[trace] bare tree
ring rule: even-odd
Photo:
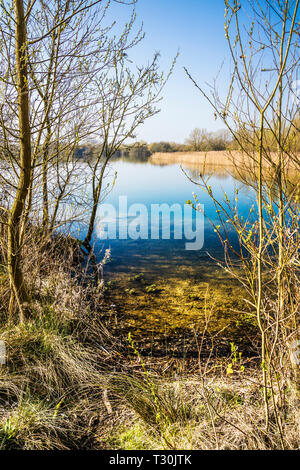
[[[293,136],[299,111],[299,104],[293,91],[293,85],[297,78],[299,62],[299,0],[285,0],[273,2],[247,2],[242,4],[236,0],[225,0],[225,32],[233,64],[233,70],[228,93],[225,97],[220,96],[216,84],[211,97],[193,79],[190,73],[185,70],[196,86],[211,104],[219,118],[225,123],[240,148],[240,155],[232,154],[232,160],[241,179],[253,187],[257,197],[257,205],[251,209],[246,221],[238,213],[238,194],[233,206],[225,194],[225,201],[217,200],[208,182],[203,180],[203,189],[212,197],[221,221],[215,228],[224,244],[227,269],[240,280],[250,296],[261,338],[261,357],[265,410],[265,430],[269,433],[271,416],[278,430],[282,448],[288,446],[284,434],[282,409],[285,405],[282,391],[289,377],[291,345],[299,338],[299,321],[297,313],[299,308],[299,181],[298,176],[300,161]],[[229,225],[234,227],[238,236],[240,251],[234,250],[229,233]],[[299,389],[299,365],[293,364],[292,383]],[[244,270],[244,277],[235,268],[241,263]],[[245,32],[241,25],[242,20],[246,25]],[[229,256],[234,251],[237,258]]]
[[[29,96],[27,52],[27,32],[23,1],[21,0],[14,1],[15,39],[16,82],[18,100],[19,140],[20,165],[19,163],[19,176],[14,201],[9,214],[8,225],[8,247],[7,254],[8,268],[12,292],[11,297],[11,309],[14,297],[18,303],[20,314],[20,320],[23,321],[27,310],[28,298],[21,269],[20,234],[21,221],[30,184],[32,172],[31,133],[29,110]]]
[[[190,134],[188,138],[186,140],[186,144],[190,146],[191,150],[195,151],[199,151],[203,150],[203,146],[207,139],[207,132],[205,129],[195,128]]]
[[[12,0],[8,2],[1,2],[0,37],[0,49],[3,92],[0,114],[1,133],[0,138],[1,157],[5,163],[0,182],[9,194],[9,204],[7,226],[7,263],[11,287],[10,316],[17,304],[21,322],[29,315],[30,296],[22,275],[22,245],[27,225],[34,204],[42,198],[42,227],[45,233],[54,229],[56,216],[60,205],[67,192],[71,180],[73,155],[77,145],[96,130],[94,123],[98,100],[95,84],[103,70],[113,68],[118,57],[139,42],[143,35],[141,31],[130,37],[135,14],[118,37],[114,34],[109,35],[114,25],[101,26],[110,2],[104,4],[101,0],[72,2],[68,0],[35,1]],[[53,206],[49,200],[49,186],[54,197]],[[63,162],[65,171],[61,171],[58,162]],[[128,4],[136,4],[135,0]]]

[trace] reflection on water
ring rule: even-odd
[[[109,294],[113,303],[122,306],[121,317],[126,319],[127,325],[137,336],[145,338],[144,349],[150,348],[147,341],[152,334],[151,352],[156,347],[155,341],[163,343],[173,337],[175,342],[184,336],[178,331],[203,331],[204,319],[208,313],[214,311],[209,328],[211,332],[223,330],[227,333],[227,345],[230,339],[235,338],[240,317],[232,313],[232,309],[242,310],[242,303],[240,286],[226,275],[208,255],[222,260],[223,249],[218,237],[208,219],[217,223],[218,216],[211,198],[188,178],[198,181],[203,169],[186,165],[183,172],[179,164],[159,166],[148,163],[137,163],[121,161],[114,161],[111,166],[111,176],[116,170],[118,175],[113,189],[104,201],[118,208],[119,196],[127,196],[128,206],[135,203],[142,203],[150,210],[151,204],[179,204],[184,205],[186,200],[193,200],[193,191],[197,194],[199,202],[204,206],[205,217],[204,230],[204,247],[197,251],[185,251],[185,240],[161,240],[130,240],[113,239],[104,241],[97,238],[99,231],[95,230],[93,241],[100,260],[105,249],[110,248],[112,258],[105,268],[105,277],[109,287]],[[246,216],[254,201],[253,192],[230,173],[230,168],[217,166],[214,170],[211,166],[205,172],[216,198],[224,199],[224,191],[232,202],[235,197],[235,189],[239,187],[239,214]],[[172,225],[173,230],[183,221],[175,215]],[[195,348],[194,337],[191,332],[191,341]],[[84,238],[84,230],[80,236]],[[178,350],[178,343],[174,349]],[[120,217],[125,217],[121,212]],[[120,328],[119,322],[116,327]]]
[[[202,249],[197,251],[185,251],[185,240],[174,240],[172,236],[170,240],[117,240],[101,241],[97,239],[97,230],[95,230],[94,241],[97,249],[110,247],[112,251],[112,261],[107,270],[111,274],[119,272],[141,271],[162,276],[182,276],[182,267],[188,267],[197,273],[201,268],[202,263],[208,261],[208,253],[215,257],[222,257],[223,249],[218,237],[213,228],[210,221],[218,224],[218,215],[211,199],[202,189],[189,180],[188,176],[194,181],[199,181],[199,175],[203,169],[193,166],[182,169],[179,164],[159,166],[148,163],[136,163],[121,161],[117,161],[112,164],[112,175],[116,170],[118,175],[113,191],[107,196],[105,203],[112,204],[117,210],[119,203],[119,196],[127,196],[128,206],[135,203],[144,204],[151,214],[151,204],[161,204],[166,203],[170,206],[176,204],[185,205],[185,201],[193,199],[193,191],[197,194],[198,200],[204,207],[205,218],[204,231],[204,245]],[[235,196],[235,189],[239,187],[239,214],[246,216],[253,201],[253,194],[249,188],[240,182],[230,174],[230,168],[217,166],[214,170],[211,166],[206,173],[209,178],[209,183],[213,190],[215,197],[223,200],[225,191],[231,201]],[[182,220],[176,214],[172,220],[171,235]],[[119,217],[123,218],[122,212]]]

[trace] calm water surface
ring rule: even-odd
[[[190,251],[185,249],[186,239],[175,240],[173,236],[174,229],[183,224],[180,217],[171,217],[171,235],[170,240],[163,240],[160,232],[160,239],[156,240],[147,239],[123,240],[118,239],[100,240],[101,230],[101,220],[97,222],[93,237],[93,241],[101,259],[103,251],[107,248],[111,249],[112,259],[106,269],[107,273],[145,272],[151,274],[157,273],[161,276],[172,276],[181,275],[183,267],[192,268],[197,272],[209,260],[208,253],[217,258],[222,258],[223,249],[218,237],[213,228],[210,221],[218,224],[218,217],[212,200],[201,188],[189,180],[188,176],[194,181],[200,181],[199,175],[200,169],[184,167],[184,172],[179,164],[161,166],[148,163],[140,163],[121,161],[115,161],[110,166],[108,175],[105,184],[112,181],[116,172],[117,176],[114,186],[103,202],[114,206],[117,213],[117,226],[131,221],[126,219],[126,214],[119,211],[119,196],[127,196],[128,207],[133,204],[144,204],[151,214],[151,204],[181,204],[183,209],[186,200],[194,200],[193,191],[198,196],[198,200],[204,207],[205,218],[204,225],[204,244],[201,250],[194,250]],[[230,168],[220,167],[211,170],[209,183],[217,199],[224,200],[225,191],[230,200],[234,200],[234,190],[239,187],[239,200],[238,205],[240,214],[246,216],[253,202],[253,195],[250,189],[230,174]],[[80,234],[80,238],[84,237],[85,231],[83,227]],[[146,214],[142,217],[147,218]]]
[[[104,204],[111,204],[117,211],[120,196],[127,196],[128,207],[132,204],[144,204],[150,213],[151,204],[179,204],[183,207],[186,200],[193,200],[193,191],[198,196],[198,200],[204,207],[205,217],[204,228],[204,245],[201,250],[187,251],[185,247],[186,239],[175,240],[173,236],[174,230],[182,227],[181,217],[177,216],[172,219],[170,239],[117,239],[100,240],[101,228],[101,220],[97,222],[93,237],[93,242],[100,261],[103,257],[104,249],[111,248],[111,260],[104,268],[105,281],[110,281],[108,292],[113,306],[112,316],[116,307],[118,313],[115,318],[115,325],[119,335],[123,322],[125,338],[129,329],[140,342],[143,351],[156,354],[192,350],[196,355],[194,332],[203,330],[208,311],[213,312],[209,325],[210,334],[222,332],[221,348],[229,346],[231,340],[238,341],[243,335],[237,327],[240,316],[236,312],[243,311],[243,295],[240,285],[226,274],[209,255],[221,260],[223,256],[223,248],[208,218],[218,225],[218,218],[215,207],[210,198],[201,188],[192,182],[182,170],[179,164],[161,166],[148,163],[137,163],[121,161],[115,161],[110,166],[106,182],[113,181],[115,171],[117,176],[114,186],[105,199]],[[209,183],[216,197],[222,200],[225,192],[230,200],[234,201],[235,189],[239,188],[239,214],[247,216],[254,200],[252,191],[230,174],[230,168],[218,167],[210,170],[211,174]],[[199,180],[200,168],[185,168],[186,173],[194,180]],[[116,211],[115,217],[121,225],[131,220],[130,216],[126,221],[126,213]],[[85,228],[81,224],[79,233],[73,226],[73,235],[84,238]],[[143,220],[148,219],[147,210]],[[232,233],[232,244],[235,239]]]

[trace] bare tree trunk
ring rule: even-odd
[[[24,9],[23,0],[15,0],[14,4],[16,25],[15,34],[16,65],[17,75],[19,128],[20,134],[19,142],[20,146],[20,173],[15,198],[10,211],[8,233],[8,265],[11,288],[11,294],[10,311],[13,307],[13,298],[17,301],[21,323],[25,318],[28,311],[28,294],[24,282],[22,268],[22,258],[20,236],[21,223],[30,184],[31,180],[31,137],[29,113],[29,98],[28,81],[26,31],[26,24],[24,16]]]
[[[265,320],[262,307],[263,290],[262,269],[262,253],[264,244],[263,207],[263,157],[264,135],[264,112],[261,112],[260,134],[259,147],[258,179],[258,213],[259,235],[259,242],[257,258],[257,306],[256,304],[257,312],[257,320],[261,335],[262,344],[261,345],[262,372],[263,376],[263,386],[265,410],[265,421],[266,431],[268,431],[269,425],[269,411],[268,398],[267,359],[266,330]]]
[[[84,241],[84,245],[89,252],[91,249],[91,241],[95,223],[98,206],[101,194],[102,187],[105,169],[110,158],[110,154],[106,156],[101,169],[98,182],[96,176],[97,166],[95,166],[93,174],[93,203],[92,210],[89,221],[89,225],[87,233]]]
[[[44,151],[43,154],[43,168],[42,175],[43,197],[43,216],[42,225],[44,234],[47,234],[49,229],[49,212],[48,189],[48,170],[49,150],[49,146],[51,135],[51,128],[49,118],[47,120],[47,133]]]

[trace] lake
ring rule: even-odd
[[[102,214],[106,221],[98,220],[93,237],[96,253],[100,261],[106,249],[111,249],[111,259],[104,269],[104,277],[110,291],[112,304],[121,305],[122,315],[137,335],[152,336],[151,351],[158,336],[170,337],[170,331],[202,329],[204,318],[209,312],[213,312],[211,320],[211,331],[227,328],[230,339],[238,321],[232,311],[241,309],[243,304],[240,285],[225,273],[212,258],[223,260],[223,247],[211,222],[218,224],[218,215],[211,199],[199,186],[191,181],[199,182],[200,169],[194,166],[180,168],[180,164],[156,165],[149,163],[130,162],[118,160],[110,164],[105,184],[111,183],[117,175],[113,188],[110,188],[102,204],[110,205],[111,209],[109,214]],[[204,177],[209,177],[209,183],[217,199],[224,200],[224,192],[232,202],[236,197],[235,189],[239,190],[238,205],[240,215],[247,216],[254,201],[253,191],[234,176],[231,168],[219,166],[210,170]],[[198,196],[198,201],[204,208],[203,230],[204,240],[202,249],[186,250],[186,239],[174,239],[174,233],[179,233],[186,221],[183,217],[185,202],[189,200],[193,201],[193,192]],[[170,239],[162,239],[162,227],[160,228],[159,239],[151,239],[151,208],[153,204],[181,205],[182,215],[179,210],[171,219]],[[120,230],[134,222],[135,217],[122,208],[119,212],[120,198],[126,198],[127,208],[137,203],[143,210],[138,219],[140,225],[145,224],[144,239],[119,239]],[[112,238],[106,240],[100,239],[115,221],[115,232],[111,227]],[[196,211],[192,211],[186,215],[188,223],[195,222]],[[82,225],[78,237],[84,238],[85,231]],[[235,243],[233,233],[231,242]],[[73,235],[77,232],[73,227]]]
[[[118,173],[113,188],[102,202],[102,205],[112,205],[115,209],[115,213],[104,216],[106,223],[101,224],[101,218],[99,214],[93,238],[96,251],[110,247],[112,251],[111,269],[118,271],[144,270],[150,273],[161,271],[161,275],[175,274],[180,264],[194,265],[197,270],[202,260],[208,261],[208,253],[215,257],[222,257],[223,249],[218,236],[215,232],[212,223],[218,225],[219,219],[214,205],[210,197],[198,186],[188,179],[200,182],[199,172],[195,166],[190,168],[182,167],[178,164],[161,166],[148,163],[140,163],[120,161],[111,162],[106,180],[105,185],[113,180],[115,173]],[[230,174],[230,167],[219,167],[210,171],[209,183],[217,199],[224,200],[224,192],[234,203],[235,189],[239,189],[239,200],[238,205],[240,215],[247,215],[254,199],[252,191]],[[203,246],[198,250],[196,244],[191,250],[186,250],[186,242],[191,241],[186,239],[183,234],[182,239],[174,239],[174,232],[184,232],[183,224],[191,225],[193,236],[196,229],[195,218],[201,215],[187,206],[186,201],[194,201],[193,192],[197,195],[198,201],[203,207],[205,216],[201,218],[204,241]],[[134,222],[134,218],[120,206],[120,197],[125,200],[129,209],[134,205],[141,205],[145,208],[142,214],[137,209],[138,222],[142,223],[146,221],[147,239],[139,238],[135,240],[129,237],[123,240],[119,238],[119,228]],[[170,239],[163,239],[162,233],[164,220],[155,220],[152,224],[160,224],[159,239],[151,239],[151,206],[167,204],[168,208],[175,204],[180,210],[171,215]],[[103,225],[108,230],[109,223],[116,219],[116,236],[107,240],[100,240]],[[184,209],[189,209],[188,213],[184,214]],[[85,236],[83,227],[81,237]],[[164,223],[168,225],[168,218]]]

